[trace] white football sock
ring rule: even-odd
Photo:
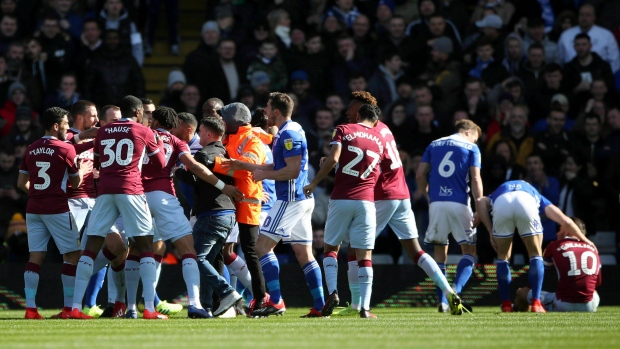
[[[351,294],[351,307],[356,310],[360,310],[360,289],[359,285],[358,276],[359,268],[358,263],[355,259],[355,261],[348,261],[348,269],[347,274],[349,286]]]
[[[337,290],[338,265],[338,262],[336,258],[330,256],[323,258],[323,265],[328,292],[330,295]]]
[[[137,301],[136,300],[137,296],[137,292],[140,279],[140,262],[133,260],[127,259],[125,265],[125,279],[127,294],[127,310],[135,310]]]
[[[154,302],[156,282],[157,267],[155,259],[151,256],[147,255],[141,257],[140,262],[140,277],[142,281],[143,289],[143,294],[145,305],[145,309],[151,311],[151,312],[155,311]]]
[[[189,301],[190,306],[194,306],[198,308],[202,308],[200,300],[200,274],[196,260],[194,256],[190,257],[182,259],[182,269],[183,277],[185,281],[187,289]]]

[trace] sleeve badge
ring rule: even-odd
[[[293,149],[293,142],[292,138],[288,138],[290,139],[284,139],[284,145],[286,150],[289,151]]]

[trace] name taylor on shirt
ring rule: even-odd
[[[350,134],[347,134],[342,137],[347,141],[351,141],[356,138],[364,138],[370,140],[374,142],[378,145],[379,148],[381,153],[383,152],[383,145],[379,138],[377,136],[360,131],[357,131]]]
[[[36,148],[30,151],[29,154],[30,155],[32,156],[37,155],[48,155],[53,156],[55,150],[50,148],[44,147],[40,147],[42,148]]]

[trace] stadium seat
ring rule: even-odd
[[[601,266],[602,265],[617,265],[617,261],[615,256],[611,254],[601,254],[600,256],[599,254]]]
[[[591,239],[597,247],[599,253],[616,253],[616,233],[609,231],[600,231],[591,237]]]
[[[372,256],[372,263],[376,265],[389,265],[394,264],[394,260],[392,256],[388,254],[377,254]]]

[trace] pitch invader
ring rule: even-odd
[[[264,222],[256,244],[264,277],[270,296],[267,302],[251,311],[250,316],[268,316],[272,314],[283,314],[286,308],[281,294],[279,276],[279,263],[273,251],[279,241],[290,244],[305,275],[307,283],[314,300],[314,306],[305,317],[321,317],[321,311],[324,305],[321,270],[312,253],[312,234],[311,217],[314,206],[314,198],[310,195],[306,196],[302,188],[307,184],[308,158],[307,144],[304,130],[299,124],[291,120],[294,103],[288,95],[276,92],[270,94],[265,111],[271,122],[280,128],[273,142],[273,163],[257,165],[245,162],[230,160],[231,169],[251,171],[255,181],[270,179],[275,180],[277,199]]]
[[[425,195],[429,203],[429,224],[424,242],[434,245],[435,259],[445,275],[445,263],[447,259],[448,243],[448,237],[450,233],[461,247],[463,255],[457,266],[457,271],[454,282],[454,289],[459,295],[472,273],[476,249],[476,237],[473,225],[473,214],[469,204],[469,187],[468,183],[471,179],[471,188],[475,201],[482,197],[482,183],[480,173],[481,162],[480,157],[480,151],[476,143],[481,133],[480,127],[470,120],[458,120],[455,125],[457,133],[450,136],[441,138],[432,142],[426,149],[416,175],[418,186]],[[444,290],[438,289],[439,307],[440,312],[447,311],[448,305],[452,314],[460,315],[463,308],[452,303],[461,301],[456,298],[446,299]]]
[[[322,311],[322,316],[330,316],[339,301],[337,286],[338,265],[337,256],[340,244],[349,236],[350,246],[356,249],[356,256],[359,268],[358,279],[361,301],[360,318],[377,318],[369,311],[373,277],[371,257],[374,246],[376,226],[376,212],[374,202],[374,190],[379,174],[379,164],[383,159],[385,145],[380,134],[373,129],[380,115],[379,107],[364,102],[354,115],[348,115],[349,119],[356,123],[337,126],[331,143],[332,149],[316,176],[308,186],[303,188],[307,196],[313,192],[317,185],[337,165],[334,188],[330,199],[325,230],[325,250],[323,264],[327,286],[330,294]],[[370,95],[366,92],[357,91],[353,93],[354,98],[361,95]],[[354,113],[350,108],[346,113]]]
[[[39,281],[39,271],[45,257],[48,241],[52,237],[63,257],[62,278],[64,301],[64,311],[60,314],[67,313],[73,293],[76,271],[76,264],[80,256],[78,231],[67,201],[66,190],[67,178],[76,189],[81,183],[84,174],[76,166],[76,153],[74,147],[64,142],[69,128],[66,110],[59,108],[50,108],[43,113],[42,122],[45,129],[45,136],[32,144],[26,149],[22,162],[18,179],[18,187],[29,194],[29,198],[26,210],[26,222],[28,230],[28,243],[30,254],[24,275],[26,300],[25,319],[44,319],[37,311],[35,300]]]
[[[165,107],[159,107],[152,114],[151,127],[163,142],[165,153],[165,162],[164,167],[160,169],[156,166],[152,166],[146,158],[143,173],[143,185],[147,201],[156,225],[154,241],[172,241],[182,257],[182,270],[188,292],[189,301],[188,316],[192,318],[210,318],[211,316],[202,306],[199,299],[200,274],[196,260],[196,255],[191,227],[176,196],[172,179],[170,175],[177,161],[181,161],[186,168],[201,179],[221,189],[225,195],[233,196],[236,191],[235,187],[225,185],[205,167],[194,160],[186,143],[174,136],[169,131],[178,125],[179,120],[176,113],[173,109]],[[241,297],[236,291],[228,299],[221,300],[220,305],[214,312],[216,316],[221,314],[234,305]],[[135,313],[135,293],[129,296],[134,302],[129,302],[128,314]]]
[[[90,217],[87,231],[88,241],[77,268],[75,290],[71,317],[78,319],[92,319],[92,317],[81,312],[84,293],[89,280],[93,272],[93,262],[112,226],[119,216],[122,215],[126,236],[133,239],[141,255],[140,272],[144,287],[145,303],[144,319],[167,319],[167,317],[156,312],[153,305],[155,289],[156,267],[152,248],[153,240],[151,218],[144,192],[140,173],[144,156],[149,156],[153,166],[163,168],[165,157],[162,144],[150,129],[140,124],[143,116],[143,107],[141,101],[133,96],[125,96],[119,103],[122,119],[100,128],[96,137],[94,152],[95,167],[100,169],[100,176],[98,184],[98,197]]]
[[[377,226],[375,238],[379,236],[388,224],[399,239],[409,258],[424,270],[427,274],[448,298],[458,299],[445,277],[434,260],[422,250],[418,242],[418,234],[414,215],[411,207],[410,196],[400,158],[394,137],[391,130],[380,120],[374,128],[383,138],[385,145],[384,161],[380,164],[380,174],[374,191]],[[349,252],[348,279],[352,297],[351,305],[335,314],[343,316],[358,314],[360,310],[359,285],[357,281],[359,267],[355,259],[355,249],[351,248]],[[353,99],[349,107],[354,111],[349,115],[355,115],[355,110],[364,103],[376,104],[374,97],[372,99],[362,100]],[[448,302],[455,307],[459,307],[458,301]],[[453,313],[461,313],[455,309]]]

